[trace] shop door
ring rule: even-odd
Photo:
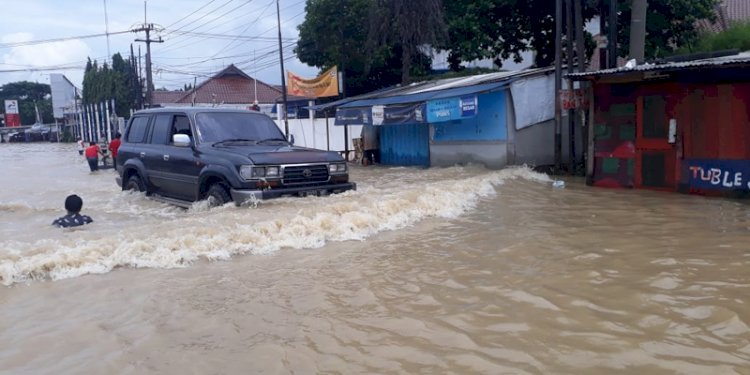
[[[636,168],[634,181],[637,188],[643,188],[659,190],[676,190],[677,185],[676,170],[676,134],[670,135],[670,119],[674,119],[675,96],[670,94],[670,88],[665,86],[643,92],[638,98],[637,105],[637,127],[635,147],[636,151]]]

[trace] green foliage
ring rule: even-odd
[[[535,50],[535,66],[548,66],[554,63],[554,53],[555,1],[549,0],[454,0],[445,2],[446,16],[449,32],[449,41],[440,47],[450,52],[449,60],[452,69],[458,70],[461,62],[488,58],[493,60],[500,67],[503,60],[511,58],[517,62],[521,61],[521,52]],[[595,7],[596,2],[585,1],[582,11],[584,20],[590,20],[597,11]]]
[[[401,82],[402,51],[399,45],[388,44],[376,45],[372,48],[365,48],[368,39],[370,20],[370,0],[308,0],[306,6],[306,19],[299,27],[299,39],[294,51],[301,61],[324,70],[336,65],[344,73],[345,95],[350,96],[365,93],[384,87],[391,86]],[[418,53],[412,60],[411,72],[429,71],[431,63],[428,57]]]
[[[373,55],[379,53],[382,49],[397,46],[401,51],[401,60],[402,84],[408,83],[413,70],[417,73],[421,73],[419,67],[413,68],[412,65],[420,60],[424,60],[425,55],[419,50],[419,46],[434,46],[447,39],[447,30],[444,21],[442,0],[375,0],[371,2],[370,17],[370,25],[368,33],[368,54]]]
[[[92,62],[89,57],[86,66],[83,81],[83,104],[94,104],[115,99],[115,111],[119,117],[128,117],[131,109],[136,109],[140,107],[140,98],[141,88],[136,73],[137,69],[133,60],[125,61],[120,54],[116,53],[112,58],[112,67],[105,62],[100,68],[96,60]]]
[[[29,125],[36,122],[36,108],[38,108],[43,123],[50,123],[54,122],[51,100],[51,91],[49,85],[26,81],[8,83],[0,87],[0,110],[4,112],[4,105],[1,105],[6,99],[13,100],[18,100],[20,120],[22,124]]]
[[[708,52],[733,49],[737,49],[741,51],[750,51],[750,21],[743,23],[737,23],[732,25],[725,31],[716,34],[708,33],[700,35],[698,40],[691,46],[687,46],[675,51],[675,54],[682,54]]]
[[[673,54],[674,49],[689,48],[697,41],[699,35],[696,29],[696,22],[702,19],[715,20],[714,8],[720,0],[648,0],[648,5],[646,21],[646,36],[645,59],[653,59]],[[630,36],[630,25],[632,0],[619,1],[618,33],[619,55],[624,57],[628,55]]]
[[[324,70],[336,64],[345,72],[346,95],[354,95],[409,80],[409,76],[426,76],[430,72],[431,58],[421,51],[420,46],[430,45],[438,49],[449,51],[449,62],[453,70],[461,70],[461,63],[478,59],[493,59],[498,66],[506,59],[521,60],[521,53],[534,50],[535,65],[539,67],[549,66],[554,63],[555,0],[307,0],[305,21],[299,26],[299,39],[295,52],[301,61]],[[714,18],[713,10],[718,0],[648,0],[646,58],[659,57],[677,48],[694,45],[697,39],[696,20]],[[628,55],[630,22],[632,0],[619,0],[618,41],[621,56]],[[598,14],[599,0],[583,0],[582,16],[585,23]],[[585,33],[587,56],[592,52],[594,45],[590,35]]]

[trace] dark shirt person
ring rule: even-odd
[[[68,214],[53,221],[52,225],[62,228],[66,228],[80,226],[93,222],[92,218],[86,215],[81,215],[80,212],[83,202],[79,196],[74,194],[68,196],[65,201],[65,208]]]

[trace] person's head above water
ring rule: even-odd
[[[65,201],[65,209],[70,213],[76,213],[80,212],[83,203],[82,199],[78,196],[74,194],[72,194],[67,197]]]

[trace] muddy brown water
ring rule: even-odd
[[[591,374],[614,373],[685,374],[750,374],[750,206],[745,202],[665,193],[591,188],[576,179],[566,179],[565,189],[553,189],[551,179],[522,167],[495,171],[471,166],[429,169],[373,167],[353,167],[351,173],[360,189],[331,197],[286,198],[238,208],[231,205],[210,210],[200,203],[185,211],[136,194],[119,192],[111,169],[91,174],[72,144],[0,144],[0,283],[0,370],[2,374],[79,374],[83,373],[278,374]],[[84,197],[84,212],[96,221],[78,230],[60,230],[49,224],[62,213],[63,198],[72,192]]]

